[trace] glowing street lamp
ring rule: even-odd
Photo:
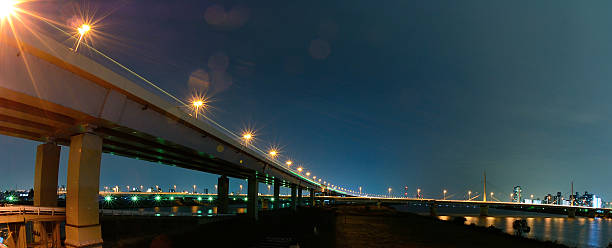
[[[303,170],[303,168],[302,167],[298,167],[297,169],[300,174]]]
[[[417,198],[420,198],[421,196],[420,191],[421,193],[421,189],[419,187],[417,190]]]
[[[286,161],[286,165],[289,166],[291,166],[293,162],[291,160],[287,160],[289,161]]]
[[[391,197],[391,193],[392,189],[393,188],[389,187],[388,190],[389,197]]]
[[[90,31],[92,27],[90,25],[86,24],[82,24],[81,26],[77,28],[77,30],[79,34],[80,35],[75,47],[74,51],[77,52],[81,42],[85,34],[86,34]]]
[[[310,172],[306,172],[306,176],[309,177],[311,173]]]
[[[203,99],[201,99],[197,98],[199,99],[194,99],[192,102],[192,106],[194,110],[195,114],[195,118],[197,119],[198,117],[198,113],[199,113],[201,108],[204,107],[204,103],[205,104]]]
[[[242,138],[244,140],[245,144],[245,146],[248,146],[249,142],[253,139],[254,135],[252,132],[248,131],[247,131],[243,133]]]
[[[468,200],[471,200],[471,192],[472,194],[471,190],[469,191],[468,192]]]
[[[15,0],[0,0],[0,19],[3,19],[12,15],[15,14],[16,7],[15,7],[19,2]]]
[[[278,151],[275,150],[275,149],[271,149],[273,150],[270,150],[268,154],[269,154],[270,157],[274,158],[278,155]]]

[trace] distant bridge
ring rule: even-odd
[[[470,205],[480,207],[480,216],[487,216],[489,207],[501,208],[522,211],[548,212],[552,212],[560,214],[565,214],[569,217],[572,218],[582,211],[588,215],[594,215],[612,217],[612,209],[606,208],[598,208],[582,206],[552,205],[554,204],[536,204],[509,202],[491,201],[457,200],[424,199],[422,198],[389,198],[367,197],[348,197],[326,196],[321,196],[316,199],[324,199],[338,203],[385,204],[423,204],[429,206],[431,215],[437,215],[437,207],[443,205]]]

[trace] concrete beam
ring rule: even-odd
[[[254,174],[248,177],[248,185],[247,206],[247,215],[253,220],[257,220],[258,218],[258,189],[259,183],[258,183],[256,174]]]
[[[294,210],[298,209],[297,208],[297,185],[292,184],[291,187],[291,208]]]
[[[281,181],[278,179],[276,179],[275,178],[273,188],[274,186],[274,193],[273,197],[274,201],[273,208],[275,209],[279,209],[281,205],[280,195],[280,191]]]
[[[488,205],[480,205],[480,216],[485,217],[489,215],[488,213],[489,207]]]
[[[299,186],[297,188],[297,206],[303,206],[303,188]]]
[[[93,134],[85,133],[71,137],[70,150],[67,178],[66,211],[66,238],[65,243],[66,247],[102,247],[101,227],[99,223],[99,217],[98,200],[101,156],[102,150],[102,138]]]
[[[433,202],[431,204],[430,202],[429,208],[430,212],[430,216],[435,217],[439,216],[438,215],[437,210],[437,203]]]
[[[575,218],[576,216],[576,208],[569,208],[568,210],[567,208],[568,218]]]
[[[309,201],[309,205],[313,207],[315,206],[315,195],[316,191],[314,189],[310,189],[309,192],[310,196]]]
[[[228,199],[229,191],[229,178],[226,176],[222,176],[218,178],[218,182],[217,203],[217,213],[220,214],[227,214],[228,212],[229,198]]]
[[[53,207],[57,206],[57,197],[58,175],[61,147],[55,144],[48,143],[46,144],[40,144],[37,148],[35,167],[34,192],[34,206],[41,207]]]

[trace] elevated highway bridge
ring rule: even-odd
[[[41,34],[32,34],[18,22],[14,22],[14,29],[2,29],[0,35],[0,134],[42,142],[37,148],[34,184],[35,195],[34,204],[38,207],[54,207],[57,203],[56,195],[60,150],[60,145],[69,146],[70,150],[67,177],[66,210],[66,247],[100,247],[102,243],[98,214],[98,197],[101,154],[106,153],[221,175],[218,182],[218,203],[220,213],[227,211],[229,176],[248,180],[248,213],[252,218],[257,219],[258,183],[274,184],[274,196],[278,197],[281,186],[291,188],[291,197],[294,208],[303,189],[310,190],[312,196],[317,191],[331,191],[341,195],[347,193],[326,186],[289,168],[281,163],[242,143],[238,139],[207,122],[197,120],[175,103],[169,102],[100,64]]]

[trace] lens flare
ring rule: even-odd
[[[75,52],[77,52],[80,45],[85,35],[92,30],[92,29],[91,25],[87,24],[82,24],[81,26],[77,28],[77,30],[79,34],[79,39],[78,39],[74,49]]]
[[[15,14],[16,7],[15,7],[19,2],[15,0],[0,0],[0,19],[3,19],[12,15]]]

